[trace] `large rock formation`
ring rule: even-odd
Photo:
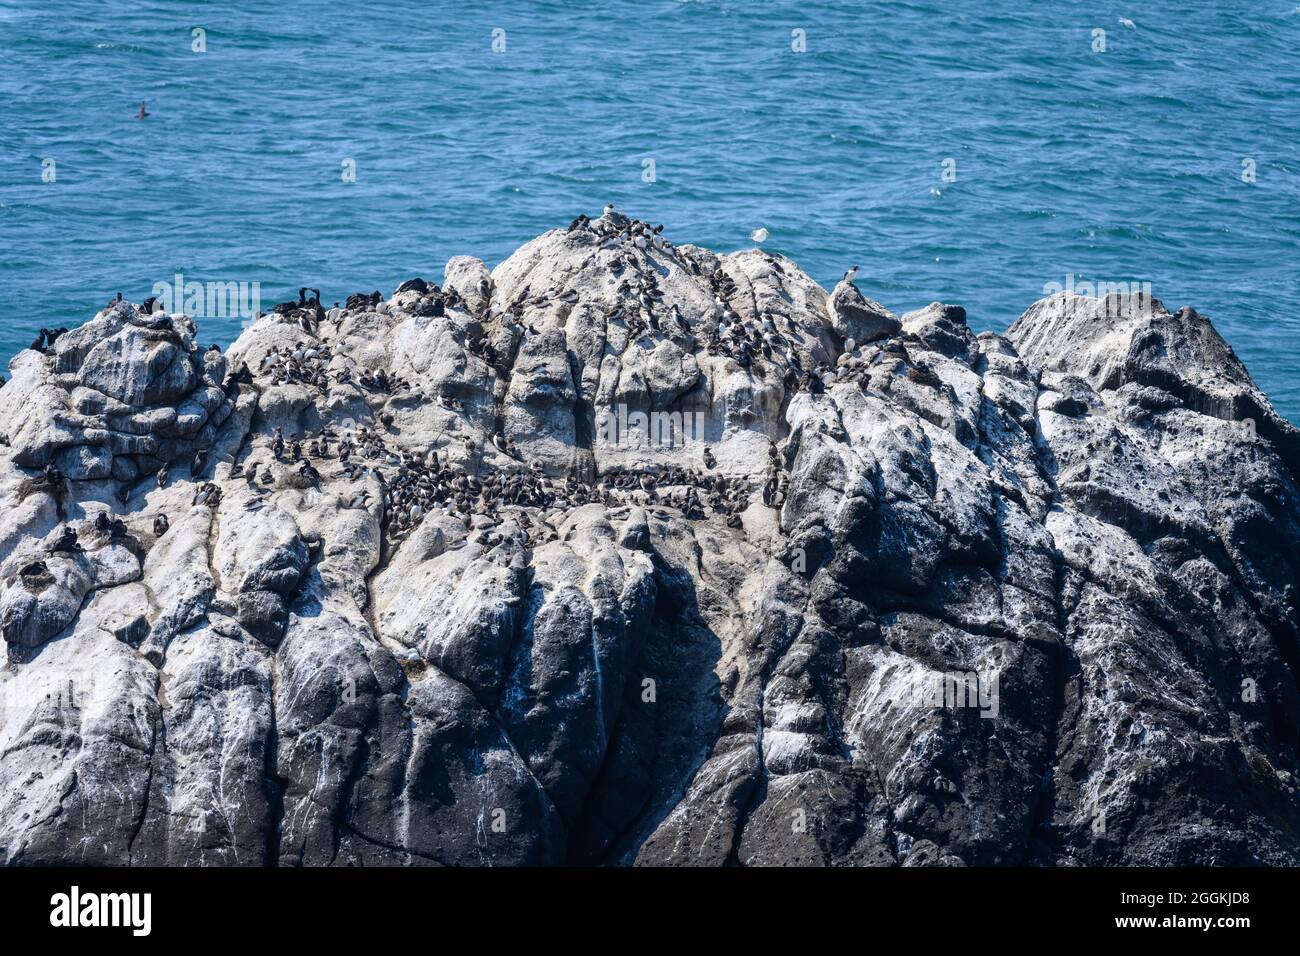
[[[192,322],[118,301],[44,350],[20,353],[0,397],[0,626],[10,654],[0,677],[0,861],[10,864],[670,864],[675,865],[1300,864],[1299,700],[1300,434],[1277,415],[1205,317],[1139,297],[1051,297],[1032,306],[1006,336],[971,333],[961,307],[939,304],[898,318],[844,282],[829,295],[788,260],[756,250],[718,257],[612,213],[537,237],[494,270],[463,256],[449,262],[441,286],[414,279],[388,299],[356,295],[343,310],[291,304],[257,320],[226,353],[196,348]]]

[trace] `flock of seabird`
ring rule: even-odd
[[[38,335],[29,348],[46,355],[52,354],[54,344],[60,336],[68,332],[67,328],[62,328],[49,329],[42,327]]]
[[[299,288],[298,301],[277,304],[272,311],[281,316],[297,323],[304,332],[315,335],[320,323],[327,317],[320,300],[320,289],[312,289],[313,298],[308,299],[306,295],[307,287]]]
[[[740,527],[740,514],[750,503],[751,489],[749,480],[674,466],[656,472],[613,470],[592,482],[547,476],[539,465],[498,468],[481,477],[454,463],[446,448],[422,452],[390,447],[378,430],[365,426],[343,433],[328,425],[318,433],[285,435],[277,428],[266,450],[270,456],[263,462],[254,451],[246,463],[232,466],[230,478],[244,477],[249,489],[258,495],[279,487],[319,489],[326,480],[321,471],[350,484],[337,497],[339,507],[370,510],[372,503],[380,505],[381,523],[391,540],[401,540],[419,525],[424,516],[438,512],[461,519],[467,526],[482,528],[512,517],[527,540],[553,540],[558,533],[537,519],[537,512],[560,512],[596,502],[612,507],[631,505],[678,507],[688,519],[704,519],[709,509],[732,527]],[[763,488],[763,500],[770,505],[778,505],[784,494],[784,476],[778,479],[777,454],[773,444],[769,474]],[[194,503],[215,505],[220,493],[215,485],[203,485]],[[379,485],[380,501],[372,502],[369,489],[354,487],[369,477]],[[469,439],[467,450],[472,454],[476,445]],[[706,451],[706,462],[714,461]]]
[[[606,319],[626,324],[631,342],[649,333],[661,333],[693,345],[696,335],[676,303],[670,305],[666,319],[660,317],[661,294],[655,269],[643,269],[629,245],[640,251],[655,249],[672,256],[687,271],[708,281],[713,297],[713,315],[706,318],[704,346],[709,355],[729,357],[742,368],[760,372],[769,363],[781,377],[787,392],[803,390],[820,395],[828,381],[836,380],[836,371],[825,365],[806,369],[795,348],[799,333],[789,319],[767,307],[756,320],[744,318],[732,305],[739,292],[734,279],[719,267],[708,271],[699,258],[679,249],[662,237],[663,226],[621,215],[610,203],[598,220],[579,215],[567,228],[569,234],[593,233],[600,241],[599,250],[616,252],[609,266],[620,280],[617,290],[623,304],[616,306]],[[779,259],[768,260],[777,273],[785,274]],[[846,272],[844,279],[851,282],[858,272],[856,265]],[[856,344],[849,340],[846,347],[850,352]]]
[[[479,530],[512,517],[527,541],[556,539],[558,533],[545,516],[583,505],[673,507],[693,521],[715,514],[735,529],[757,489],[765,505],[778,508],[786,496],[786,478],[775,443],[761,483],[715,472],[717,461],[710,447],[703,448],[704,470],[673,465],[650,471],[611,470],[590,481],[547,476],[539,465],[523,466],[513,442],[498,431],[490,440],[513,463],[480,476],[453,463],[446,448],[418,452],[390,447],[376,426],[341,432],[329,425],[317,434],[285,435],[277,428],[261,461],[256,447],[243,464],[232,464],[229,478],[242,478],[255,495],[279,487],[320,489],[327,473],[352,485],[338,497],[340,507],[366,509],[378,504],[385,533],[399,541],[430,514],[442,511]],[[735,281],[721,269],[706,270],[699,259],[671,245],[657,226],[619,214],[610,204],[598,220],[579,215],[566,231],[595,234],[601,251],[615,251],[611,265],[621,303],[606,318],[626,324],[631,340],[656,332],[693,344],[698,334],[675,303],[664,313],[656,270],[642,268],[634,252],[654,249],[675,257],[689,271],[709,282],[715,311],[698,326],[708,354],[732,357],[743,369],[774,367],[787,389],[820,393],[828,382],[863,374],[884,356],[906,361],[906,349],[900,342],[877,347],[870,359],[859,356],[851,338],[836,367],[805,368],[797,353],[798,332],[789,318],[766,309],[756,318],[744,319],[731,303],[738,293]],[[274,347],[259,363],[256,376],[245,363],[224,382],[228,395],[243,385],[302,385],[324,396],[332,384],[349,385],[384,396],[411,389],[407,383],[387,372],[335,367],[333,346],[319,335],[326,320],[337,323],[345,310],[388,311],[380,293],[355,293],[326,312],[317,289],[301,288],[297,300],[279,304],[271,311],[309,336],[288,348]],[[415,278],[398,286],[402,312],[435,317],[468,305],[458,291]],[[575,304],[578,292],[550,290],[537,294],[526,288],[511,303],[491,306],[490,315],[517,340],[524,334],[523,311],[555,300]],[[481,333],[466,344],[492,368],[509,363]],[[200,483],[191,503],[216,508],[223,491],[214,481]],[[169,315],[154,316],[156,300],[146,300],[142,325],[174,333]],[[29,484],[58,493],[64,478],[52,464]],[[50,551],[69,555],[80,550],[76,531],[67,525]],[[47,353],[65,329],[43,329],[31,348]],[[100,512],[95,528],[118,537],[127,534],[121,522]],[[208,464],[208,451],[198,451],[190,465],[190,479],[200,479]],[[372,476],[383,500],[372,503],[369,491],[354,486]],[[158,513],[152,524],[156,536],[169,528],[168,516]],[[39,560],[22,570],[25,577],[48,572]],[[492,285],[484,278],[476,290],[487,305]],[[442,393],[437,400],[450,410],[461,407],[456,400]],[[478,461],[474,440],[465,439],[470,461]],[[159,488],[168,482],[167,465],[155,475]],[[125,505],[131,489],[123,484],[117,496]],[[857,271],[856,265],[844,277],[851,282]]]

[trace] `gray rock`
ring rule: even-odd
[[[858,345],[898,333],[901,323],[887,308],[866,296],[850,281],[843,280],[836,285],[827,302],[827,306],[831,324],[836,333],[843,339],[852,339]]]
[[[0,404],[0,625],[11,659],[0,672],[0,862],[14,864],[270,865],[1300,865],[1299,696],[1300,436],[1271,406],[1206,318],[1144,298],[1053,297],[1033,305],[1005,336],[972,333],[959,306],[937,304],[897,318],[844,282],[829,295],[788,260],[755,249],[726,256],[665,242],[638,221],[614,215],[535,238],[494,270],[464,256],[447,263],[444,294],[411,287],[378,306],[332,311],[315,334],[268,314],[222,355],[197,352],[193,324],[118,304],[61,337],[51,355],[20,353]],[[255,382],[225,390],[225,374],[247,362]]]

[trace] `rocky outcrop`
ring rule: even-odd
[[[329,314],[293,302],[255,321],[226,353],[196,347],[194,323],[121,302],[14,361],[0,403],[0,628],[10,653],[0,677],[0,859],[8,864],[893,865],[1298,864],[1300,436],[1272,408],[1205,317],[1146,298],[1057,296],[1034,304],[1004,336],[972,333],[960,306],[937,304],[899,318],[843,281],[829,295],[787,259],[756,250],[718,256],[613,213],[541,235],[490,272],[478,259],[453,258],[440,284],[412,279],[389,298],[359,295]]]

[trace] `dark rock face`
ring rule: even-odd
[[[1205,317],[1142,297],[1054,297],[1034,304],[1005,336],[971,333],[961,307],[938,304],[897,318],[844,282],[829,296],[789,261],[753,250],[726,256],[668,243],[636,221],[611,216],[540,236],[490,273],[477,259],[453,258],[440,286],[413,280],[387,301],[362,296],[307,331],[290,315],[260,318],[225,355],[195,349],[193,323],[116,304],[47,349],[17,357],[0,408],[0,625],[10,656],[0,676],[0,861],[10,864],[337,865],[659,865],[1300,864],[1299,698],[1300,434],[1277,415]]]

